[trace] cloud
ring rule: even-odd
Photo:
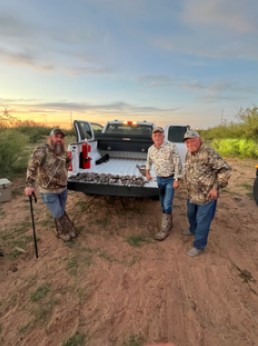
[[[90,30],[84,21],[77,21],[75,26],[65,25],[54,27],[57,25],[54,20],[50,21],[48,18],[47,24],[40,19],[35,23],[32,15],[26,21],[26,14],[22,11],[21,16],[15,11],[11,13],[6,10],[0,16],[0,60],[7,65],[23,66],[36,70],[48,72],[63,72],[69,75],[99,75],[111,73],[111,68],[107,66],[106,62],[102,63],[102,59],[103,53],[101,54],[94,49],[97,47],[96,42],[100,43],[100,39],[92,27]],[[93,45],[90,49],[89,44]]]
[[[174,84],[174,82],[172,78],[168,76],[164,75],[143,75],[138,78],[138,81],[148,87],[161,87],[170,85]]]
[[[183,0],[183,10],[181,16],[181,18],[185,25],[194,25],[200,27],[206,27],[204,28],[213,27],[219,30],[229,30],[233,32],[244,33],[257,32],[258,27],[255,13],[254,8],[258,9],[256,0],[226,0],[228,1],[220,0]]]
[[[201,80],[192,80],[181,78],[173,78],[169,76],[165,75],[143,75],[138,78],[138,81],[147,87],[165,87],[170,86],[177,89],[181,89],[190,90],[198,92],[205,92],[211,94],[233,93],[238,94],[257,94],[257,89],[249,86],[239,85],[237,81],[224,79],[216,80],[212,80],[205,82]]]
[[[20,19],[18,15],[17,16],[9,13],[3,12],[0,15],[0,37],[7,37],[11,38],[14,37],[18,38],[25,37],[28,35],[31,35],[33,31],[31,31],[30,27],[25,22]]]
[[[33,112],[37,113],[48,112],[77,111],[81,112],[88,111],[109,112],[128,112],[132,114],[135,113],[165,113],[177,111],[181,107],[169,108],[163,108],[151,106],[142,106],[130,104],[123,101],[119,101],[111,103],[103,104],[89,104],[81,102],[71,102],[64,100],[57,102],[35,102],[38,100],[32,99],[28,100],[20,99],[1,98],[0,101],[0,107],[5,108],[7,103],[10,106],[15,105],[18,110],[19,107],[29,113]]]
[[[258,23],[256,19],[256,14],[258,10],[258,3],[254,0],[215,0],[182,0],[180,11],[179,10],[174,30],[170,30],[166,33],[159,34],[155,33],[152,41],[155,47],[160,48],[173,54],[187,55],[205,59],[246,59],[257,60],[258,56],[257,36],[258,32]]]

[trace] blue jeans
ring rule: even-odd
[[[196,248],[202,250],[206,247],[208,240],[208,236],[210,228],[210,225],[215,215],[217,200],[212,200],[205,204],[201,205],[194,204],[187,201],[187,215],[189,223],[189,229],[191,233],[195,235],[195,239],[193,245]]]
[[[68,192],[66,188],[63,192],[59,193],[41,193],[41,196],[43,201],[47,206],[53,217],[53,218],[57,219],[62,217],[64,215]]]
[[[159,190],[159,197],[161,205],[162,212],[167,214],[171,214],[172,210],[172,206],[174,194],[174,190],[173,186],[174,178],[172,177],[167,178],[161,177],[157,177],[157,182]]]

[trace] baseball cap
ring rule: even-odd
[[[59,128],[53,128],[50,133],[50,136],[53,136],[59,134],[63,136],[64,137],[65,137],[65,133]]]
[[[157,127],[153,129],[152,134],[153,134],[157,132],[164,133],[164,129],[161,127]]]
[[[191,138],[200,138],[200,136],[198,132],[194,130],[190,129],[189,130],[188,129],[184,135],[184,140]]]

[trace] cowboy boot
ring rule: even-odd
[[[65,224],[68,230],[68,232],[70,236],[72,239],[77,237],[78,235],[78,233],[73,223],[68,216],[66,212],[65,212],[64,216],[65,220]]]
[[[71,237],[68,231],[68,229],[66,225],[65,216],[65,214],[63,217],[56,219],[55,220],[57,234],[57,238],[60,238],[64,240],[64,241],[68,241],[71,240]]]
[[[169,234],[169,232],[173,225],[172,218],[172,214],[168,214],[164,213],[162,214],[161,227],[161,228],[159,232],[155,235],[155,239],[160,241],[165,239]]]

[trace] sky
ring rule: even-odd
[[[0,0],[0,116],[8,115],[25,120],[55,124],[61,127],[70,127],[74,119],[98,122],[104,125],[106,121],[116,119],[141,121],[146,119],[161,127],[167,124],[182,125],[189,125],[194,128],[206,129],[219,125],[238,121],[237,115],[242,109],[257,107],[258,79],[258,0],[8,0]]]

